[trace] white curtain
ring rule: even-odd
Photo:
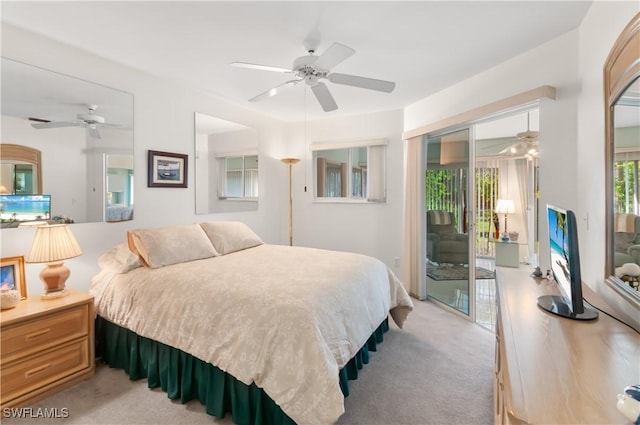
[[[245,171],[245,183],[244,181],[245,186],[244,197],[259,197],[258,186],[258,169],[249,169]]]
[[[426,225],[424,178],[424,160],[426,148],[423,143],[422,137],[418,136],[404,142],[405,148],[404,168],[406,171],[404,181],[404,229],[401,279],[408,292],[413,296],[421,300],[426,299],[427,294],[426,281],[425,229]]]
[[[385,162],[386,146],[384,145],[368,146],[368,201],[373,202],[385,202],[386,198],[385,177]]]
[[[524,158],[515,159],[516,172],[516,176],[518,183],[518,192],[520,196],[517,202],[519,202],[520,206],[519,210],[522,211],[522,215],[525,224],[524,229],[524,237],[529,241],[529,228],[528,223],[531,216],[530,206],[526,195],[529,193],[529,173],[527,165],[529,161]],[[519,211],[517,207],[515,211]]]

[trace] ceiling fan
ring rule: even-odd
[[[66,127],[70,127],[77,126],[86,128],[90,135],[95,138],[100,139],[102,138],[97,128],[106,126],[117,127],[117,125],[111,124],[107,124],[104,117],[94,114],[95,111],[99,106],[94,104],[88,104],[88,113],[81,113],[77,114],[77,121],[52,121],[44,119],[29,117],[28,120],[36,122],[31,126],[37,129],[42,129]]]
[[[354,54],[356,50],[335,41],[321,56],[315,56],[315,41],[306,41],[305,45],[308,55],[299,57],[294,60],[292,68],[285,68],[241,62],[232,62],[232,66],[268,71],[293,74],[295,78],[274,87],[248,100],[253,102],[276,95],[282,88],[292,86],[304,81],[311,89],[322,108],[326,112],[336,110],[338,107],[326,84],[319,80],[327,80],[333,83],[346,85],[388,93],[393,92],[396,83],[388,81],[358,76],[331,72],[331,69]]]
[[[530,113],[527,111],[527,131],[518,133],[516,134],[517,142],[503,149],[499,153],[499,155],[508,154],[517,154],[529,157],[538,155],[538,143],[539,131],[530,131]]]

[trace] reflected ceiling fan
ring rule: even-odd
[[[388,81],[358,76],[331,72],[331,69],[354,54],[356,50],[335,41],[320,57],[315,55],[317,42],[313,40],[306,40],[305,45],[308,55],[299,57],[294,60],[292,68],[285,68],[241,62],[232,62],[232,66],[268,71],[293,74],[295,78],[272,88],[248,100],[253,102],[276,95],[283,88],[296,85],[304,81],[311,89],[322,108],[326,112],[339,109],[327,86],[322,80],[327,80],[335,84],[341,84],[388,93],[393,92],[396,83]]]
[[[29,117],[29,121],[35,121],[36,123],[30,125],[37,129],[42,129],[66,127],[70,127],[77,126],[86,128],[90,135],[95,138],[100,139],[102,138],[97,128],[108,126],[113,127],[117,127],[117,125],[111,124],[107,124],[104,117],[97,115],[94,113],[98,106],[94,104],[88,104],[88,113],[81,113],[77,114],[77,121],[53,121],[37,118]]]
[[[499,156],[507,153],[515,155],[517,154],[529,157],[536,156],[538,155],[538,145],[539,131],[530,131],[530,113],[527,111],[527,131],[516,134],[517,142],[503,149],[499,152]]]

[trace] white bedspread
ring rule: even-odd
[[[338,371],[351,359],[390,312],[395,322],[401,327],[413,304],[403,286],[391,271],[379,260],[358,254],[276,245],[262,245],[227,255],[152,269],[141,267],[124,274],[117,274],[104,270],[93,279],[90,292],[95,296],[96,312],[104,318],[141,335],[185,351],[224,370],[246,384],[256,383],[298,424],[332,424],[344,413],[344,399],[338,383]]]

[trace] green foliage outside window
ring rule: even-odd
[[[640,188],[640,175],[639,171],[640,165],[640,161],[617,161],[614,166],[614,198],[615,212],[622,213],[628,213],[639,214]]]

